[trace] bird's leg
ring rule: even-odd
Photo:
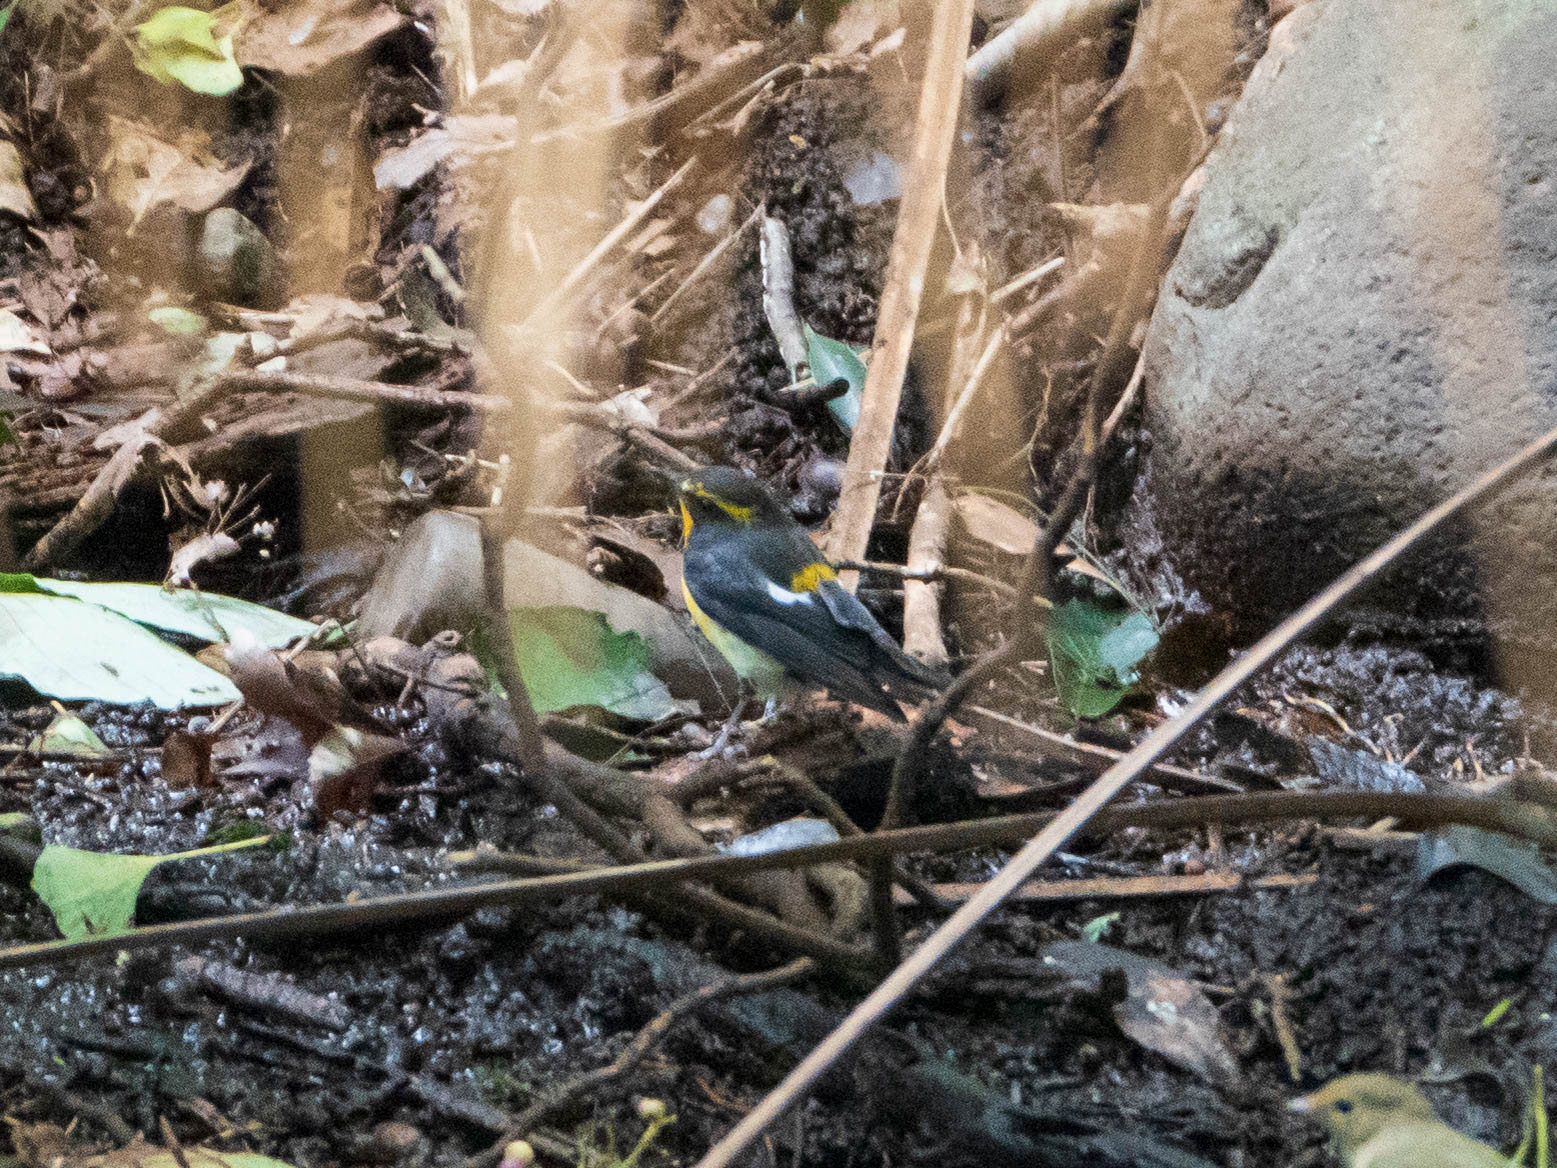
[[[699,753],[698,757],[705,760],[720,756],[728,746],[730,738],[742,727],[742,715],[755,694],[749,681],[742,679],[740,683],[740,692],[730,713],[711,745]]]

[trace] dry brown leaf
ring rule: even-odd
[[[212,734],[195,734],[175,729],[166,736],[163,745],[161,774],[164,782],[169,788],[206,788],[215,786],[211,771],[211,755],[216,736]]]
[[[226,558],[238,553],[240,546],[236,540],[222,532],[206,532],[198,535],[178,548],[171,557],[167,575],[168,584],[176,588],[187,588],[192,586],[191,572],[201,563]]]
[[[296,728],[310,747],[334,728],[338,717],[356,708],[332,672],[311,672],[290,661],[251,638],[237,637],[225,650],[227,673],[251,707],[262,713],[283,719]]]
[[[958,497],[953,504],[954,514],[965,535],[1009,555],[1026,557],[1032,550],[1038,537],[1038,525],[1017,510],[986,495],[968,493]],[[1072,557],[1063,565],[1066,569],[1112,585],[1112,580],[1085,561],[1074,556],[1073,550],[1062,543],[1056,550],[1058,555]]]
[[[153,208],[165,203],[196,214],[214,208],[242,182],[250,167],[248,160],[228,169],[210,154],[208,140],[203,133],[185,130],[174,143],[166,140],[148,124],[110,115],[109,122],[110,145],[106,167],[107,192],[114,201],[126,207],[132,215],[132,228]]]
[[[257,8],[240,33],[234,54],[241,65],[270,70],[290,76],[308,76],[363,49],[402,26],[408,18],[381,0],[353,0],[344,4],[337,0],[295,0],[272,11]]]
[[[1037,539],[1038,527],[1033,521],[1013,508],[986,495],[969,493],[959,496],[954,502],[954,511],[963,531],[971,538],[994,547],[1007,554],[1015,556],[1025,556],[1030,553]]]
[[[0,140],[0,211],[9,212],[26,221],[32,221],[36,216],[36,208],[25,180],[22,158],[15,144],[9,141]]]
[[[340,811],[356,814],[368,811],[385,763],[410,749],[394,738],[337,725],[311,749],[309,760],[310,781],[313,788],[315,807],[321,817],[328,818]]]
[[[25,352],[47,357],[51,352],[49,345],[34,332],[33,328],[9,310],[0,310],[0,353]]]

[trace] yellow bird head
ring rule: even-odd
[[[1405,1120],[1437,1120],[1431,1104],[1417,1088],[1383,1073],[1360,1073],[1339,1077],[1307,1096],[1292,1101],[1288,1106],[1292,1111],[1313,1116],[1329,1126],[1335,1137],[1338,1150],[1349,1164],[1351,1154],[1363,1146],[1389,1124]]]

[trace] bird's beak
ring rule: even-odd
[[[1291,1100],[1287,1103],[1287,1111],[1297,1114],[1309,1114],[1313,1111],[1313,1107],[1310,1098],[1305,1096],[1296,1098]]]

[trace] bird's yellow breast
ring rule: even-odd
[[[738,637],[716,622],[698,605],[684,579],[682,580],[682,592],[689,613],[699,629],[729,663],[738,676],[749,682],[762,698],[775,697],[783,690],[784,667],[768,654]]]

